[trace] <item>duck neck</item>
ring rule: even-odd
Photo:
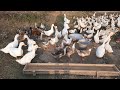
[[[72,50],[74,53],[75,49],[75,42],[72,47]]]
[[[35,23],[35,28],[37,28],[37,23]]]
[[[55,38],[55,42],[58,42],[58,38],[56,34]]]
[[[66,55],[67,51],[66,53],[67,49],[67,45],[64,49],[64,55]]]
[[[93,27],[92,29],[94,32],[95,27]]]
[[[18,36],[15,36],[14,41],[18,41]]]
[[[106,44],[108,45],[109,44],[111,39],[109,39]]]
[[[61,48],[64,48],[64,43],[62,41],[61,46]]]
[[[59,29],[55,28],[55,35],[58,35],[58,30]]]
[[[33,48],[32,51],[34,54],[36,52],[37,48]]]
[[[105,42],[107,42],[113,34],[112,31],[105,40]]]
[[[99,31],[98,29],[96,35],[98,36],[99,35]]]
[[[91,52],[92,49],[87,50],[90,52]]]
[[[66,18],[66,14],[64,14],[64,18]]]
[[[53,23],[51,26],[51,30],[53,30],[53,25],[54,27]]]
[[[69,35],[65,34],[64,39],[67,40],[68,40],[68,36]]]
[[[20,44],[18,48],[19,49],[21,49],[23,45]]]
[[[26,40],[29,40],[29,37],[28,36],[24,37],[28,39]]]
[[[103,44],[102,45],[104,46],[107,40],[104,40]]]
[[[56,32],[58,32],[57,26],[55,29]]]
[[[26,39],[27,38],[29,44],[30,40],[30,39],[27,35]]]
[[[43,32],[41,32],[40,38],[42,41],[43,33]]]

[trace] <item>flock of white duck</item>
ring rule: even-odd
[[[66,16],[66,14],[64,14],[64,27],[62,30],[58,30],[57,25],[56,27],[53,23],[51,26],[51,29],[49,30],[43,30],[39,33],[41,33],[40,37],[41,41],[43,39],[43,35],[48,37],[50,38],[46,43],[45,41],[43,46],[47,47],[49,44],[54,45],[55,45],[59,42],[61,43],[58,47],[54,48],[58,51],[57,52],[54,52],[54,56],[58,52],[62,50],[63,52],[64,53],[59,53],[59,58],[65,55],[67,55],[69,58],[73,53],[77,52],[79,56],[83,57],[88,56],[90,55],[92,48],[87,48],[91,43],[92,41],[100,45],[96,48],[96,55],[98,58],[102,58],[104,55],[106,51],[110,53],[114,52],[113,51],[111,45],[110,47],[111,36],[112,36],[117,32],[119,31],[120,23],[120,15],[116,14],[117,15],[111,14],[107,15],[106,13],[102,15],[98,16],[96,16],[96,11],[92,16],[88,17],[74,17],[75,22],[73,23],[74,27],[72,30],[69,25],[71,23],[69,19]],[[37,48],[42,48],[38,46],[34,40],[29,38],[27,34],[26,33],[23,37],[25,40],[25,38],[27,39],[28,51],[29,52],[24,55],[23,54],[22,46],[27,46],[22,42],[18,43],[18,40],[19,34],[16,34],[14,38],[14,41],[10,43],[4,48],[3,47],[0,51],[5,52],[3,53],[8,53],[12,56],[16,58],[16,61],[22,65],[24,65],[31,62],[32,59],[36,56],[35,51],[36,53]],[[41,28],[43,29],[46,27],[42,24],[41,23]],[[18,56],[22,56],[23,56],[23,57],[21,59],[17,59]],[[76,44],[78,44],[79,48],[76,48]],[[54,37],[50,37],[53,36],[54,34]],[[62,38],[62,42],[61,40]]]
[[[23,50],[22,50],[22,46],[26,46],[24,42],[20,42],[18,47],[18,37],[19,37],[19,34],[16,34],[14,38],[14,41],[10,43],[4,48],[1,49],[2,52],[4,52],[4,53],[9,53],[12,56],[15,57],[17,60],[16,60],[17,62],[20,63],[21,65],[24,65],[31,62],[32,59],[35,57],[36,54],[35,54],[35,52],[37,50],[37,48],[40,48],[40,47],[38,47],[38,45],[36,45],[36,42],[34,40],[29,38],[27,35],[24,35],[24,39],[27,38],[28,41],[27,43],[28,44],[28,48],[27,51],[29,52],[25,54],[25,55],[23,56]],[[18,56],[23,56],[21,59],[17,59]]]

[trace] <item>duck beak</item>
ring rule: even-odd
[[[27,46],[25,43],[24,46]]]
[[[79,43],[79,42],[80,41],[76,42]]]

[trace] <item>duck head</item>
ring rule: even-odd
[[[14,40],[18,40],[19,34],[16,34],[14,38]]]
[[[24,37],[24,39],[29,39],[28,35],[25,34]]]
[[[20,45],[23,46],[27,46],[24,42],[20,42]]]
[[[91,52],[92,49],[91,48],[87,51]]]

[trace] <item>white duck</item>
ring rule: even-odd
[[[77,16],[76,21],[77,19],[76,23],[78,24],[74,25],[74,28],[81,29],[80,23],[79,22],[79,18]]]
[[[22,56],[23,54],[22,46],[27,46],[23,43],[25,42],[20,42],[19,47],[17,48],[10,48],[9,53],[10,55],[16,58],[19,56]]]
[[[117,19],[117,26],[120,27],[120,14],[119,17]]]
[[[97,30],[101,28],[101,23],[98,23],[96,20],[94,23],[95,30]]]
[[[70,57],[74,52],[75,54],[75,43],[73,43],[72,47],[68,48],[67,52],[66,53],[69,58],[70,58]]]
[[[81,51],[77,49],[76,50],[79,56],[84,57],[91,55],[90,54],[92,49],[85,50],[81,50]]]
[[[95,36],[94,35],[94,39],[95,43],[99,43],[99,30],[97,30],[97,32]]]
[[[51,26],[51,29],[47,31],[44,31],[44,34],[47,36],[51,36],[54,32],[54,27],[53,29],[54,25],[53,23]]]
[[[83,28],[81,28],[80,31],[81,34],[83,32]]]
[[[64,46],[63,53],[60,54],[59,57],[60,58],[66,55],[67,54],[67,50],[68,46],[66,46],[65,48]]]
[[[105,52],[105,44],[110,38],[114,33],[115,32],[110,32],[110,33],[106,39],[104,40],[103,44],[98,47],[96,51],[96,55],[98,58],[102,58],[104,56]]]
[[[64,35],[68,34],[68,29],[70,28],[67,23],[64,23],[64,27],[62,31],[62,36],[66,36]]]
[[[68,24],[65,22],[64,23],[64,27],[68,29],[70,28]]]
[[[83,22],[80,17],[78,20],[78,24],[83,28],[85,28],[87,26],[86,22]]]
[[[32,51],[27,53],[28,54],[26,54],[20,59],[18,59],[15,61],[22,65],[24,65],[31,62],[32,59],[36,56],[35,51],[36,53],[37,48],[41,48],[37,46],[39,45],[35,45],[32,49]]]
[[[83,30],[84,32],[88,30],[88,25],[85,29],[84,27]]]
[[[99,40],[100,43],[103,43],[106,38],[108,37],[108,35],[104,35],[103,34],[102,39]]]
[[[45,33],[41,32],[40,39],[41,41],[43,38],[43,34]]]
[[[61,38],[62,36],[62,32],[60,31],[59,33],[57,26],[54,26],[55,30],[55,36],[58,36],[56,37]]]
[[[74,53],[76,48],[75,47],[75,43],[73,43],[72,48],[73,53]]]
[[[68,40],[69,38],[68,39],[68,34],[66,34],[63,38],[63,39]]]
[[[109,39],[105,45],[105,50],[107,50],[110,54],[111,52],[112,54],[113,50],[109,43],[111,39]]]
[[[99,36],[107,35],[106,34],[106,30],[100,30],[99,32]]]
[[[73,34],[69,34],[68,37],[73,39],[74,40],[79,40],[84,38],[85,37],[81,34],[75,33]]]
[[[14,41],[10,43],[4,48],[0,49],[0,51],[4,52],[5,53],[9,53],[9,49],[12,48],[16,48],[18,45],[18,39],[17,39],[19,36],[19,34],[16,34],[14,38]]]
[[[107,38],[108,35],[103,35],[102,38],[103,40],[103,38]]]
[[[28,45],[28,47],[27,51],[29,51],[29,52],[33,50],[31,49],[35,46],[33,45],[36,45],[36,42],[30,42],[32,43]]]
[[[63,44],[67,45],[70,45],[72,41],[72,38],[68,39],[70,38],[66,39],[63,39],[62,43],[63,41]]]
[[[78,25],[74,25],[74,28],[79,28],[81,27],[77,24]]]
[[[93,33],[90,34],[86,35],[88,34],[84,34],[84,38],[85,37],[89,39],[93,37]]]
[[[45,25],[42,23],[41,22],[40,28],[45,29]]]
[[[32,49],[34,44],[36,44],[36,42],[32,39],[31,39],[26,35],[24,35],[24,38],[27,38],[28,42],[27,41],[28,47],[28,49],[26,50],[31,51]]]
[[[49,42],[51,43],[49,44],[55,45],[59,40],[56,34],[55,38],[51,38]]]
[[[108,26],[109,22],[109,20],[108,19],[104,20],[103,18],[101,26],[102,25],[104,27]]]
[[[35,21],[35,28],[37,28],[37,23]]]
[[[111,22],[111,26],[114,30],[115,26],[115,22],[113,16]]]
[[[97,47],[96,51],[96,55],[98,58],[102,58],[104,56],[105,52],[105,42],[104,40],[103,44],[98,47]]]
[[[70,22],[69,18],[68,20],[65,13],[64,15],[64,22],[65,22],[69,24]]]
[[[114,15],[112,13],[111,15],[110,13],[109,18],[112,19]]]
[[[96,15],[96,12],[94,12],[93,17],[97,16]]]
[[[106,37],[105,42],[107,42],[110,38],[111,36],[115,34],[115,32],[111,32],[113,31],[109,32],[109,34],[107,38]]]
[[[94,30],[94,26],[92,30],[90,28],[87,30],[86,31],[88,34],[95,33]]]
[[[78,30],[74,29],[73,30],[69,30],[69,33],[74,33]]]

